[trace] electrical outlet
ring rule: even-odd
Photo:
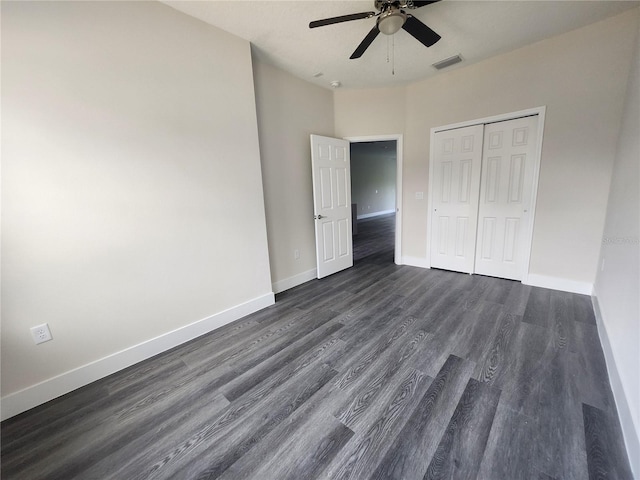
[[[295,249],[294,252],[294,259],[298,260],[299,258],[300,260],[300,253],[298,249]]]
[[[48,325],[47,323],[30,328],[31,333],[35,343],[38,344],[46,342],[53,339]]]

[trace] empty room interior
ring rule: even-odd
[[[2,479],[485,479],[640,479],[640,1],[323,1],[1,1],[1,215],[0,474]]]

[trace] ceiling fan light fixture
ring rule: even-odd
[[[405,13],[400,10],[394,9],[390,9],[380,15],[377,21],[377,26],[380,32],[386,35],[393,35],[401,29],[405,22],[407,17]]]

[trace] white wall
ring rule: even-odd
[[[612,166],[621,116],[635,32],[637,9],[586,27],[462,68],[441,74],[392,92],[365,92],[344,90],[335,94],[336,130],[342,136],[374,134],[396,125],[404,127],[403,218],[403,256],[426,259],[427,217],[427,200],[416,200],[415,192],[428,192],[429,129],[433,127],[546,105],[546,122],[530,272],[543,277],[552,277],[590,286],[594,282]],[[380,106],[370,98],[382,101]]]
[[[310,134],[333,136],[334,128],[333,96],[332,92],[299,79],[275,67],[254,59],[254,72],[261,155],[271,270],[271,277],[276,293],[315,277],[316,262],[313,211]],[[299,250],[300,258],[295,259],[294,250]]]
[[[335,136],[340,138],[347,137],[399,134],[405,132],[406,108],[405,103],[406,89],[402,87],[391,87],[389,88],[381,88],[354,90],[342,89],[334,91],[335,131]]]
[[[250,48],[248,43],[156,2],[2,2],[2,376],[3,416],[7,416],[7,397],[20,401],[20,392],[75,370],[128,348],[218,314],[229,320],[228,310],[263,298],[272,301]],[[55,340],[35,346],[28,327],[48,321]]]
[[[358,218],[370,216],[395,210],[396,196],[396,142],[389,141],[385,142],[374,142],[352,143],[350,150],[352,203],[357,203],[357,214]]]
[[[636,476],[640,475],[640,246],[640,27],[639,21],[634,64],[629,78],[622,127],[618,142],[606,214],[606,219],[600,257],[600,268],[597,275],[595,289],[596,303],[599,307],[600,333],[607,358],[610,376],[632,465]]]

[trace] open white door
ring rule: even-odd
[[[431,186],[432,184],[431,267],[469,273],[473,273],[474,263],[479,188],[482,156],[483,124],[468,127],[438,132],[434,136],[435,144]]]
[[[317,278],[321,278],[353,266],[351,215],[351,192],[349,142],[345,140],[315,135],[311,135],[311,141],[314,211],[316,242]]]
[[[484,151],[479,206],[477,244],[475,273],[514,280],[522,280],[529,247],[528,238],[532,217],[530,213],[532,205],[538,118],[534,116],[488,124],[485,128]]]

